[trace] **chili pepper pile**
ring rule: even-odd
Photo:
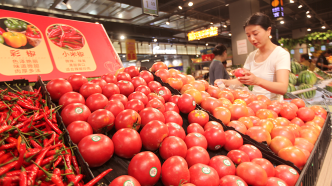
[[[83,185],[83,176],[73,151],[73,147],[66,147],[63,141],[63,133],[58,127],[56,116],[56,111],[60,108],[49,108],[46,101],[42,97],[40,89],[32,91],[16,91],[7,85],[8,89],[0,90],[0,185],[11,186],[11,185],[28,186],[38,185],[42,186],[53,185],[59,186],[66,185]],[[109,169],[98,176],[85,185],[90,186],[94,185],[103,177],[113,169]]]
[[[63,25],[52,25],[48,30],[47,34],[52,43],[56,44],[55,45],[60,47],[64,49],[71,50],[77,50],[81,49],[84,45],[85,41],[84,38],[81,33],[77,30],[69,26]]]

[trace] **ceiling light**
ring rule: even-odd
[[[210,23],[211,24],[213,24],[212,20]]]
[[[123,16],[123,14],[121,12],[119,15],[119,18],[122,18]]]
[[[227,28],[227,25],[223,25],[224,28]]]
[[[178,8],[182,10],[183,9],[182,6],[178,6]]]
[[[229,6],[229,4],[224,5],[227,6]]]
[[[311,11],[307,11],[306,14],[309,14],[310,12]]]
[[[157,55],[154,56],[157,57]]]
[[[280,24],[284,24],[285,23],[282,19],[282,21],[280,21]]]
[[[230,33],[227,35],[232,36],[232,34]]]
[[[298,8],[302,8],[304,6],[300,4],[298,7]]]
[[[326,29],[326,27],[324,25],[320,28],[325,29]]]
[[[311,31],[311,28],[308,28],[307,31]]]
[[[272,37],[270,34],[269,38],[271,39]]]
[[[127,56],[123,55],[123,58]]]
[[[206,43],[206,46],[208,46],[208,43]]]
[[[125,39],[125,37],[126,36],[122,35],[120,37],[121,40]]]
[[[157,39],[155,37],[154,42],[157,42]]]
[[[311,18],[311,15],[309,14],[307,14],[307,18]]]
[[[166,25],[169,25],[171,23],[168,21],[166,21]]]
[[[290,0],[289,3],[294,3],[294,0]]]
[[[193,2],[189,2],[188,5],[189,6],[193,6]]]
[[[199,55],[196,55],[197,58]]]

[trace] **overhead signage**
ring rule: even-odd
[[[126,47],[126,55],[127,53],[126,57],[127,61],[137,60],[136,49],[136,41],[133,39],[128,39],[125,41]]]
[[[193,31],[189,33],[188,34],[188,41],[190,41],[206,38],[216,36],[218,35],[218,27],[211,27],[208,29],[202,30],[194,32],[195,31]]]
[[[283,4],[284,6],[283,1],[283,0],[271,0],[272,12],[274,18],[284,17],[284,11]]]
[[[146,14],[158,16],[158,0],[142,0],[142,9],[144,14]]]

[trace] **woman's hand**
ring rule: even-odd
[[[243,77],[238,77],[238,79],[242,84],[251,85],[258,85],[258,82],[259,78],[254,75],[254,74],[249,71],[245,69],[245,76]]]

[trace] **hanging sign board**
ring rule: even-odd
[[[158,0],[142,0],[142,9],[144,14],[146,14],[158,16]]]
[[[0,59],[1,63],[0,74],[1,81],[5,81],[24,78],[33,81],[37,81],[37,74],[41,76],[43,80],[50,80],[56,78],[66,78],[71,75],[79,73],[87,77],[93,77],[100,76],[106,73],[110,73],[114,74],[116,70],[122,67],[122,63],[102,25],[98,24],[57,18],[36,15],[10,11],[0,9]]]
[[[272,13],[274,18],[284,17],[284,7],[283,0],[271,0],[271,7]]]
[[[188,33],[188,41],[190,41],[206,38],[216,36],[218,35],[218,27],[211,27],[208,29],[203,30],[199,31],[195,31],[197,32],[191,31],[193,32]]]
[[[237,51],[238,55],[248,54],[246,53],[248,53],[247,46],[247,40],[245,39],[241,40],[238,40],[237,43]]]
[[[136,43],[134,39],[128,39],[125,41],[126,47],[126,55],[127,53],[126,57],[127,61],[137,60],[136,49]]]

